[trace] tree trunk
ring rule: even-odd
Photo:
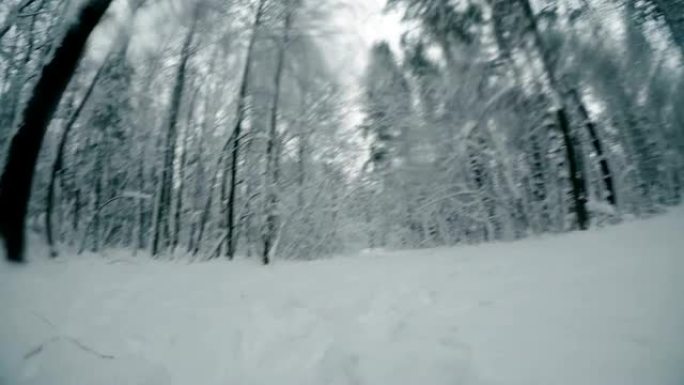
[[[146,216],[145,203],[141,198],[137,205],[137,219],[138,223],[137,228],[137,243],[136,250],[138,249],[142,250],[145,249],[145,220]],[[141,160],[139,163],[137,173],[138,171],[138,186],[140,193],[144,193],[145,189],[144,155],[145,153],[144,148],[141,152]]]
[[[104,196],[107,190],[108,184],[108,177],[106,169],[108,168],[108,159],[109,145],[106,130],[100,133],[99,143],[95,146],[95,159],[94,166],[92,171],[93,175],[94,193],[94,209],[96,210],[106,198]],[[100,249],[101,221],[100,215],[94,215],[91,228],[92,228],[93,240],[91,248],[91,252],[96,252]],[[87,239],[88,233],[87,228],[83,239]]]
[[[559,105],[557,113],[558,122],[561,129],[566,152],[573,193],[573,202],[578,228],[585,231],[589,226],[589,219],[586,204],[586,180],[583,169],[579,166],[580,162],[575,138],[570,125],[569,104],[567,98],[574,91],[567,88],[558,77],[550,53],[543,40],[534,13],[528,0],[519,0],[529,24],[529,29],[533,36],[534,43],[540,57],[551,88],[554,93],[554,98]],[[612,187],[612,178],[609,172],[603,179],[609,178]],[[586,110],[580,102],[582,109]],[[591,122],[585,121],[585,125]]]
[[[19,128],[12,140],[7,161],[0,182],[0,234],[4,240],[8,261],[22,262],[24,258],[25,235],[24,228],[33,177],[38,156],[47,127],[58,105],[62,95],[77,66],[88,38],[110,4],[112,0],[91,0],[81,9],[77,19],[67,30],[52,58],[45,66],[23,112]]]
[[[185,130],[182,141],[182,145],[178,179],[179,183],[177,194],[175,213],[174,228],[172,244],[172,249],[175,250],[179,242],[181,227],[181,220],[183,208],[183,200],[185,181],[185,173],[187,154],[188,150],[187,148],[191,130],[193,113],[197,90],[193,94],[189,104]]]
[[[274,80],[274,91],[270,116],[270,126],[266,154],[267,160],[266,179],[266,186],[267,192],[266,203],[267,207],[266,214],[266,222],[263,237],[262,263],[267,266],[270,262],[272,247],[276,241],[278,226],[278,220],[277,215],[278,207],[278,200],[277,187],[279,180],[279,153],[277,139],[277,118],[286,50],[289,43],[289,35],[292,21],[293,11],[290,4],[287,4],[286,14],[284,22],[284,28],[283,37],[278,50],[278,55]]]
[[[237,240],[235,236],[235,214],[237,179],[239,154],[242,125],[246,109],[246,100],[251,63],[258,29],[260,26],[265,6],[266,0],[260,0],[258,6],[252,28],[252,34],[250,39],[238,97],[238,102],[235,126],[232,135],[233,139],[231,149],[230,187],[227,205],[227,239],[226,237],[228,258],[233,259],[237,244]]]
[[[568,115],[566,111],[562,108],[557,111],[557,116],[559,127],[562,133],[564,146],[566,151],[566,156],[568,164],[573,198],[575,209],[577,224],[580,230],[584,230],[588,229],[589,221],[586,205],[586,190],[584,178],[579,162],[579,158],[575,152],[575,146],[574,139],[570,131]]]
[[[197,12],[199,8],[196,6],[191,27],[187,34],[181,50],[181,57],[175,79],[175,84],[172,92],[171,103],[169,107],[169,114],[166,141],[166,145],[164,153],[164,162],[162,166],[162,177],[160,181],[160,192],[157,207],[157,220],[155,224],[152,246],[152,255],[155,256],[163,249],[167,248],[170,241],[169,237],[171,231],[169,221],[170,217],[173,183],[173,174],[177,137],[177,124],[179,111],[184,89],[187,63],[191,55],[191,45],[196,28],[198,16]]]
[[[611,205],[615,206],[617,202],[615,187],[611,170],[608,160],[604,151],[602,142],[598,135],[597,129],[590,116],[576,89],[570,91],[573,100],[581,117],[584,121],[584,125],[589,135],[591,144],[599,163],[599,169],[606,194],[606,199]]]
[[[224,160],[225,153],[230,146],[233,140],[231,136],[226,142],[220,153],[213,176],[210,182],[206,201],[198,225],[197,236],[195,240],[195,245],[193,251],[193,255],[196,255],[200,250],[206,225],[209,219],[213,198],[212,192],[215,184],[216,184],[221,166]]]
[[[308,149],[307,143],[308,141],[307,134],[303,132],[299,133],[298,148],[298,180],[297,203],[297,207],[301,210],[304,206],[304,188],[306,181],[306,156]]]

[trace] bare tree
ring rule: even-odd
[[[266,3],[266,0],[259,0],[253,23],[251,28],[252,32],[247,51],[242,78],[240,83],[235,121],[235,125],[231,135],[232,141],[230,148],[230,183],[227,203],[227,234],[226,238],[227,246],[227,254],[229,258],[233,258],[237,247],[236,226],[236,204],[237,188],[238,164],[241,138],[244,119],[247,107],[246,99],[248,90],[248,80],[250,77],[250,70],[254,53],[255,44],[258,31],[261,25]]]
[[[183,95],[188,62],[192,54],[191,45],[197,28],[200,6],[195,4],[190,28],[186,35],[182,48],[170,104],[163,163],[162,168],[162,176],[160,182],[160,193],[158,198],[156,219],[152,243],[152,255],[157,255],[162,249],[166,249],[169,245],[172,230],[170,224],[173,183],[173,173],[176,149],[178,116]]]
[[[266,219],[265,228],[263,232],[263,242],[262,261],[265,265],[269,264],[274,245],[276,241],[278,226],[278,193],[277,188],[279,180],[280,168],[279,162],[280,152],[280,146],[278,142],[278,130],[277,126],[285,56],[289,42],[293,16],[295,9],[295,4],[291,0],[285,3],[282,39],[278,47],[278,51],[274,76],[274,89],[271,109],[270,114],[269,131],[266,155],[267,162],[266,177],[267,200]]]

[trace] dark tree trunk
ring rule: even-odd
[[[72,222],[72,230],[75,236],[78,232],[79,225],[80,219],[81,200],[80,193],[80,188],[77,187],[74,192],[74,204]]]
[[[570,131],[569,121],[567,113],[564,109],[558,109],[557,114],[558,123],[562,134],[569,170],[569,176],[571,184],[574,208],[576,214],[577,224],[580,230],[584,230],[588,229],[589,221],[586,205],[586,187],[583,175],[575,149],[574,139]]]
[[[141,250],[145,248],[146,241],[145,234],[145,221],[147,214],[145,207],[145,203],[143,199],[139,199],[137,207],[138,212],[137,214],[138,218],[137,237],[137,249]],[[140,193],[144,193],[145,189],[145,177],[144,162],[140,160],[138,167],[138,186]],[[141,159],[144,159],[144,149],[141,153]]]
[[[591,119],[589,113],[581,99],[580,95],[578,93],[574,88],[571,92],[573,100],[577,106],[580,116],[584,121],[584,125],[589,135],[592,147],[597,157],[599,164],[600,172],[604,187],[606,191],[606,199],[611,205],[615,206],[617,202],[616,193],[613,178],[608,160],[605,153],[601,139],[599,138],[596,126]]]
[[[81,9],[77,19],[67,30],[52,58],[45,66],[25,107],[18,130],[12,140],[7,161],[0,182],[0,234],[4,240],[8,261],[22,262],[24,258],[25,235],[24,228],[33,177],[38,156],[47,127],[58,105],[62,95],[77,66],[88,38],[110,4],[112,0],[91,0]]]
[[[546,74],[554,94],[554,98],[559,105],[557,115],[559,126],[563,135],[563,141],[565,145],[571,182],[573,191],[574,207],[578,228],[585,231],[589,226],[589,218],[586,206],[586,181],[583,168],[579,167],[580,155],[576,153],[579,147],[572,131],[569,105],[578,103],[580,111],[587,111],[580,100],[567,101],[568,97],[572,97],[575,91],[568,88],[559,78],[550,53],[543,40],[537,21],[530,4],[529,0],[518,0],[529,23],[528,27],[540,57]],[[612,177],[609,172],[604,176],[604,181],[608,178],[612,190]],[[591,124],[587,113],[585,124]]]
[[[162,249],[167,247],[170,241],[169,237],[171,230],[169,224],[171,206],[173,183],[173,167],[176,149],[177,125],[179,111],[184,89],[187,63],[191,55],[191,45],[196,28],[198,15],[196,9],[191,27],[186,36],[181,52],[181,57],[175,80],[175,84],[172,93],[171,104],[169,108],[169,116],[165,148],[159,199],[157,209],[157,220],[155,224],[152,246],[152,256],[157,255]]]
[[[221,183],[220,188],[220,195],[219,197],[223,216],[219,224],[223,228],[228,229],[228,196],[229,180],[231,169],[231,164],[232,156],[225,156],[221,165],[222,169]],[[229,257],[230,249],[226,246],[223,250],[225,256]],[[232,135],[231,138],[227,144],[226,151],[233,145]],[[225,242],[221,242],[219,246],[219,253]]]

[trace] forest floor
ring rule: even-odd
[[[0,265],[0,384],[111,385],[131,384],[160,385],[267,384],[480,385],[679,385],[684,384],[684,207],[662,216],[593,231],[530,239],[520,242],[402,252],[374,252],[313,262],[280,262],[265,269],[252,260],[199,263],[150,261],[147,257],[67,257],[51,262],[36,256],[26,267]]]

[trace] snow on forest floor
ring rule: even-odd
[[[576,233],[510,243],[390,253],[373,253],[314,262],[281,262],[265,269],[252,261],[199,263],[155,262],[145,258],[101,258],[71,257],[52,262],[35,259],[27,267],[0,265],[0,384],[117,385],[308,384],[431,385],[504,384],[537,385],[684,385],[684,208],[680,208],[664,216],[585,233]]]

